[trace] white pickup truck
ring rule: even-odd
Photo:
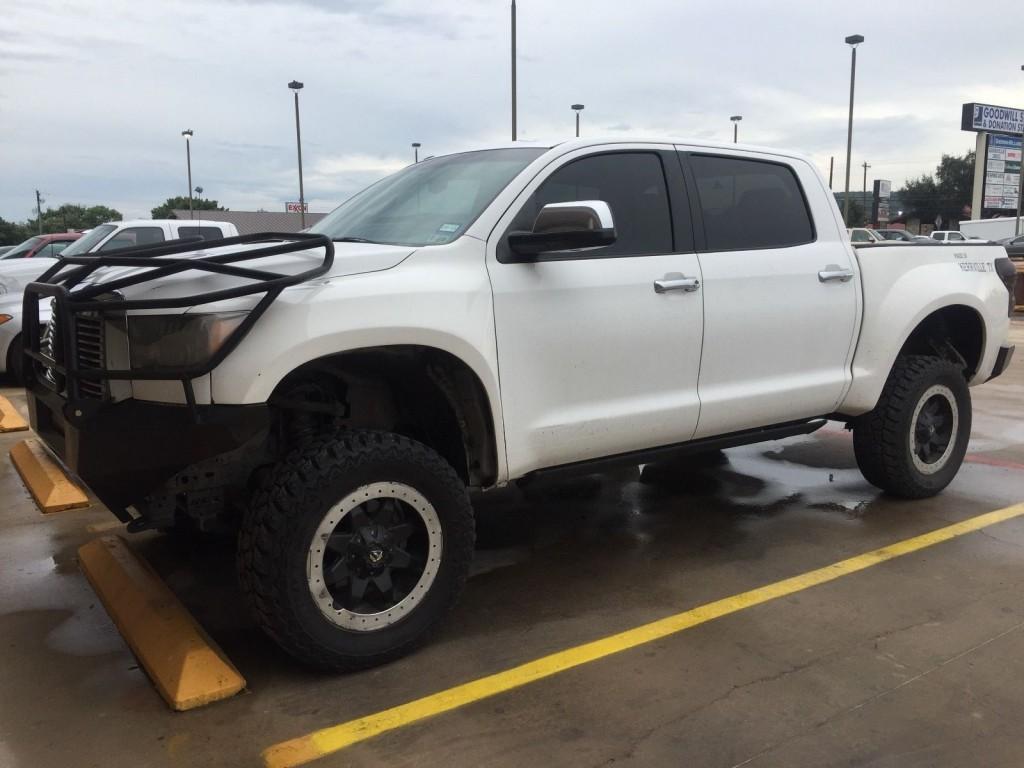
[[[142,264],[132,253],[69,260],[26,290],[26,320],[53,302],[50,322],[32,321],[26,373],[33,426],[49,447],[133,530],[182,524],[237,526],[239,578],[258,622],[281,646],[309,665],[338,671],[392,660],[422,641],[451,608],[466,578],[475,546],[470,492],[541,478],[685,457],[692,453],[812,432],[831,418],[852,427],[856,457],[868,482],[907,499],[935,495],[953,479],[965,454],[971,426],[970,387],[997,377],[1008,365],[1009,288],[1015,273],[1002,248],[992,245],[851,247],[829,188],[807,158],[779,151],[685,141],[575,141],[549,146],[509,145],[438,157],[406,168],[353,197],[305,234],[242,236],[202,251],[157,245]]]

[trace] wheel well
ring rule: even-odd
[[[900,355],[919,354],[938,355],[964,366],[965,377],[969,379],[977,372],[983,354],[985,337],[984,324],[979,314],[972,308],[962,305],[951,305],[938,310],[929,315],[916,327],[902,347]]]
[[[269,401],[278,416],[277,432],[285,448],[324,431],[348,428],[378,429],[405,435],[432,447],[449,462],[468,485],[482,488],[494,484],[497,474],[496,440],[490,403],[481,381],[469,366],[452,354],[430,347],[404,345],[350,351],[312,360],[287,375],[277,386]]]

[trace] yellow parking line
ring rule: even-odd
[[[269,747],[262,754],[266,768],[283,768],[302,765],[378,735],[516,688],[556,674],[651,642],[721,617],[813,587],[1004,521],[1024,515],[1024,503],[984,514],[805,573],[697,607],[626,631],[545,656],[510,669],[460,685],[380,712],[327,728]]]

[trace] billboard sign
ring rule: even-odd
[[[967,103],[962,105],[962,130],[978,132],[995,132],[1007,134],[1019,134],[1024,133],[1024,109],[1020,109],[975,103]]]
[[[1022,143],[1020,137],[995,133],[987,136],[984,171],[983,209],[997,211],[1016,211],[1020,186],[1022,154]]]
[[[286,212],[291,213],[308,212],[308,204],[295,201],[296,202],[286,202]]]
[[[882,227],[888,223],[890,219],[890,211],[891,181],[876,179],[873,184],[873,191],[872,214],[871,219],[877,226]]]

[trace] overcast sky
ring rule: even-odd
[[[187,193],[183,128],[193,128],[193,183],[230,208],[279,210],[298,197],[291,78],[305,82],[301,97],[306,196],[312,211],[328,211],[359,188],[411,161],[410,141],[421,141],[425,156],[510,138],[508,0],[204,0],[200,2],[8,0],[0,19],[0,217],[21,221],[31,216],[37,187],[51,207],[66,202],[112,205],[127,216],[143,216],[169,196]],[[573,132],[571,102],[584,102],[584,135],[662,135],[729,140],[731,114],[742,114],[741,141],[803,150],[827,173],[830,154],[836,156],[836,188],[842,187],[850,55],[843,37],[858,32],[867,37],[859,52],[852,187],[861,188],[861,162],[870,162],[869,178],[905,179],[933,170],[943,152],[962,153],[974,147],[974,135],[959,131],[960,105],[968,100],[1024,107],[1024,50],[1017,44],[1024,21],[1020,0],[897,2],[813,0],[519,0],[519,138],[558,141]]]

